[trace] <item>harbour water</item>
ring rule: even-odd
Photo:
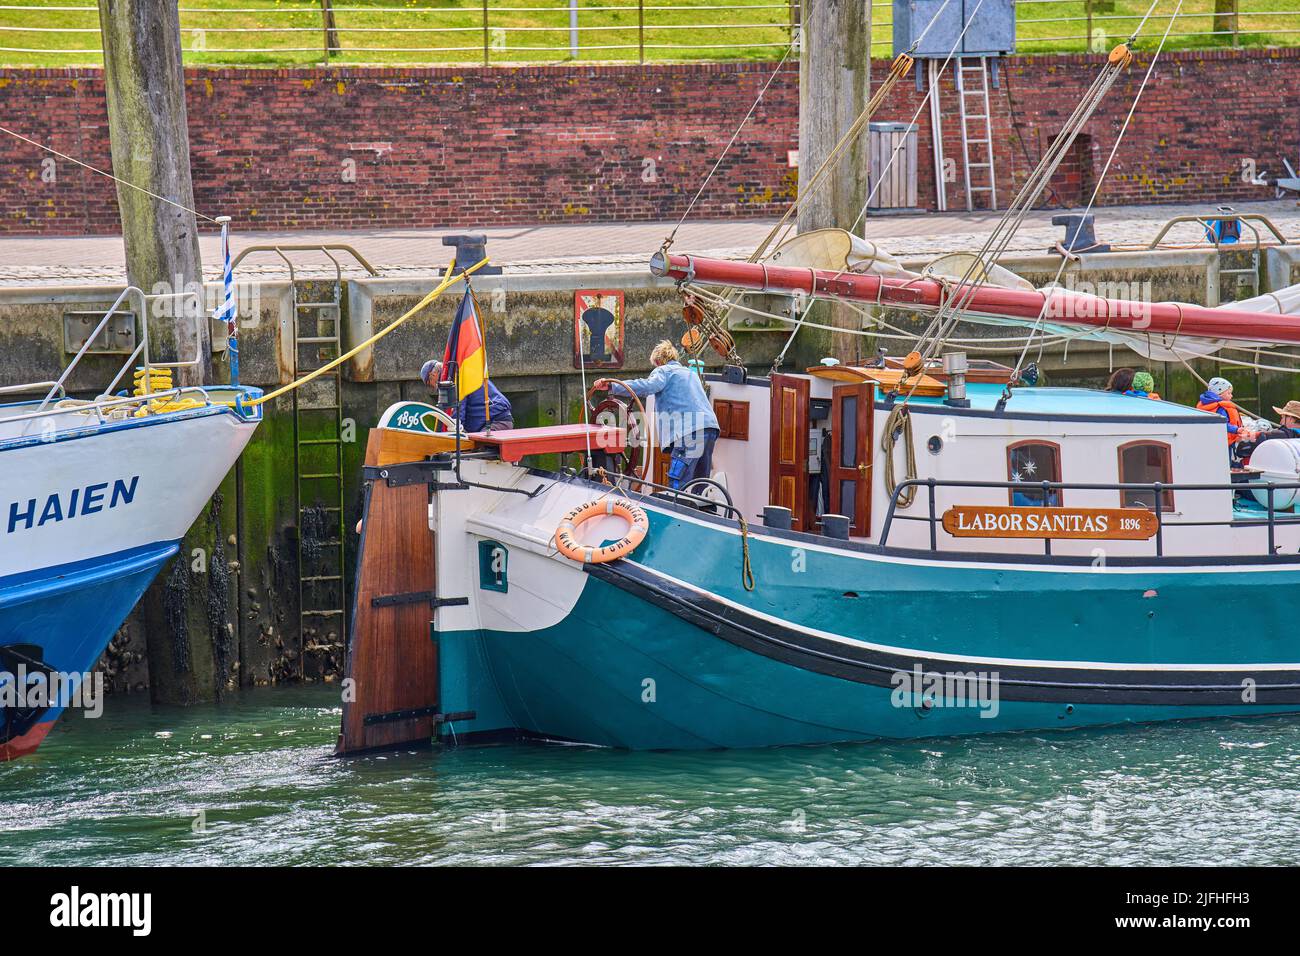
[[[337,687],[247,691],[222,705],[180,709],[151,708],[143,698],[110,698],[101,720],[65,717],[36,756],[0,766],[0,865],[386,864],[1193,864],[1293,864],[1300,860],[1300,720],[1204,721],[1074,732],[752,751],[633,753],[574,747],[506,746],[449,751],[421,750],[340,760],[329,756],[340,724]]]

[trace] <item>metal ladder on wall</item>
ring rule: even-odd
[[[341,369],[335,369],[293,392],[295,507],[297,538],[300,649],[298,660],[299,677],[305,676],[305,648],[310,637],[327,637],[333,624],[338,645],[347,646],[346,534],[344,506],[342,383]],[[275,253],[288,269],[294,316],[294,380],[302,377],[342,354],[341,328],[342,266],[331,250],[349,254],[373,277],[379,272],[349,244],[310,244],[306,245],[254,245],[243,248],[232,264],[232,270],[251,253]],[[298,275],[287,252],[314,252],[324,254],[333,265],[332,295],[326,300],[301,301]],[[330,280],[315,280],[318,285]]]
[[[976,59],[978,66],[967,66],[967,59],[958,59],[955,69],[955,82],[959,108],[967,210],[974,211],[974,193],[988,193],[988,210],[998,209],[990,110],[987,56]],[[972,160],[972,146],[982,148],[983,159]],[[978,85],[968,88],[966,79],[978,76]],[[982,182],[974,182],[977,172],[982,174]]]
[[[295,511],[298,520],[299,624],[304,647],[312,637],[320,644],[346,645],[345,548],[343,455],[342,374],[339,366],[315,379],[311,384],[293,391],[296,492]],[[294,379],[299,379],[342,355],[341,326],[341,276],[334,281],[330,300],[299,302],[297,282],[293,284],[295,351]],[[299,654],[299,676],[304,676],[305,654]],[[326,640],[333,629],[334,639]]]

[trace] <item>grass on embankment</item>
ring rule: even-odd
[[[486,42],[491,63],[572,63],[569,47],[569,14],[566,0],[489,0],[488,31],[484,32],[481,0],[333,0],[340,51],[327,59],[332,64],[482,64]],[[580,0],[578,62],[637,62],[643,51],[647,62],[779,59],[790,39],[788,6],[779,0],[659,0],[646,6],[642,31],[635,0]],[[292,66],[325,63],[321,6],[306,0],[181,0],[182,44],[186,65]],[[0,0],[0,66],[63,66],[100,65],[98,15],[92,0]],[[1018,52],[1078,52],[1087,48],[1087,5],[1081,0],[1019,0]],[[1300,41],[1300,0],[1241,0],[1236,43],[1243,46],[1292,45]],[[1231,34],[1212,35],[1214,0],[1186,0],[1166,48],[1177,49],[1232,46]],[[1131,31],[1147,8],[1147,0],[1093,0],[1092,45],[1105,50]],[[887,57],[892,53],[892,5],[878,0],[873,6],[874,56]],[[1165,0],[1143,31],[1143,48],[1154,48],[1175,2]],[[435,26],[446,32],[424,32]]]

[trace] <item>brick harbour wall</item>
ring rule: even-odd
[[[670,219],[680,215],[773,69],[772,63],[635,66],[562,66],[505,68],[192,69],[186,75],[196,207],[209,215],[232,214],[238,229],[353,229]],[[1273,188],[1243,181],[1242,158],[1276,175],[1282,157],[1300,155],[1300,48],[1177,52],[1163,56],[1100,196],[1103,204],[1271,199]],[[1002,204],[1061,128],[1103,58],[1094,55],[1012,56],[1002,63],[1000,88],[991,92],[994,143]],[[113,183],[10,137],[0,135],[0,234],[111,234],[119,231]],[[797,147],[797,66],[789,65],[779,75],[695,209],[698,218],[778,216],[793,196],[796,176],[787,158]],[[87,69],[0,70],[0,113],[4,125],[100,168],[111,168],[102,71]],[[1148,64],[1140,55],[1087,128],[1053,182],[1052,205],[1086,202]],[[957,180],[947,184],[949,208],[965,208],[952,71],[943,80],[944,149],[957,163]],[[929,113],[923,110],[918,145],[920,206],[935,208],[935,183]],[[922,101],[910,77],[897,88],[877,119],[909,120]],[[880,60],[872,71],[878,81],[888,66]]]

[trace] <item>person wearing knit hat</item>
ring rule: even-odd
[[[448,410],[459,420],[464,430],[471,433],[486,430],[514,429],[512,409],[510,402],[490,380],[486,380],[484,389],[478,389]],[[422,364],[419,377],[432,390],[437,391],[439,384],[443,379],[444,365],[442,361],[431,359]]]
[[[1150,372],[1143,370],[1134,374],[1131,388],[1123,394],[1130,396],[1148,398],[1159,401],[1160,397],[1154,390],[1154,378]]]
[[[1216,377],[1209,380],[1206,391],[1201,394],[1197,404],[1198,410],[1217,414],[1226,420],[1227,442],[1231,447],[1239,441],[1253,439],[1252,434],[1243,427],[1242,418],[1239,407],[1233,402],[1233,385],[1224,377]],[[1230,457],[1233,452],[1230,446]]]
[[[1209,380],[1207,384],[1208,391],[1213,392],[1222,397],[1230,400],[1232,396],[1233,385],[1230,381],[1223,377],[1214,377]]]

